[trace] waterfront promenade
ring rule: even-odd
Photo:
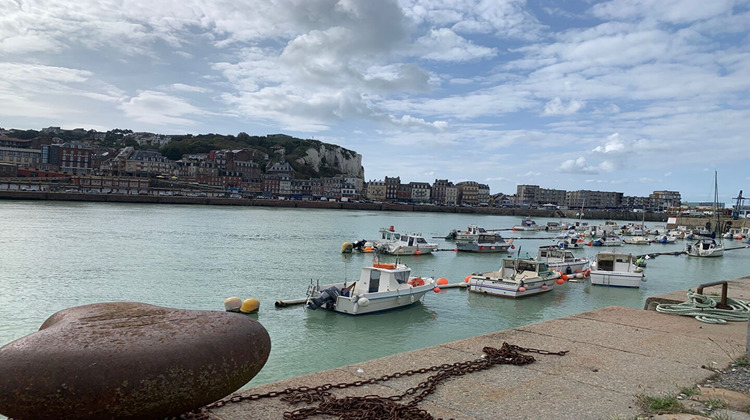
[[[302,386],[314,387],[326,384],[351,383],[394,373],[479,359],[485,346],[500,348],[504,341],[522,347],[569,352],[563,356],[532,354],[537,361],[523,366],[500,364],[441,382],[418,406],[436,418],[477,419],[635,419],[644,412],[638,403],[638,396],[664,397],[705,382],[717,374],[709,368],[725,368],[746,354],[747,322],[737,322],[720,325],[702,323],[691,317],[664,314],[654,311],[616,306],[611,306],[591,311],[448,343],[242,390],[232,396],[242,400],[208,410],[210,418],[223,420],[258,419],[281,419],[284,412],[305,407],[305,402],[293,406],[277,398],[267,398],[251,401],[247,399],[250,395]],[[350,388],[331,390],[335,397],[372,395],[387,396],[400,395],[432,374],[428,372]],[[729,281],[728,296],[733,299],[750,300],[750,276]],[[686,289],[652,298],[648,301],[679,302],[687,300],[687,288],[695,289],[699,284],[686,284]],[[357,347],[368,343],[341,343],[341,352],[356,351]],[[705,294],[720,294],[721,288],[717,286],[704,289]],[[337,356],[333,354],[320,354],[320,358]]]

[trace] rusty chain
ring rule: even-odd
[[[424,410],[417,408],[418,404],[435,391],[436,387],[444,380],[474,372],[485,370],[497,364],[527,365],[535,361],[534,357],[523,353],[533,353],[545,355],[565,355],[567,351],[555,352],[539,349],[521,347],[504,342],[500,349],[489,347],[483,347],[484,355],[478,359],[388,374],[379,377],[345,383],[320,385],[315,387],[302,386],[264,393],[244,395],[236,395],[207,405],[201,409],[181,415],[178,419],[193,420],[205,420],[210,419],[205,410],[224,406],[225,404],[279,397],[290,404],[305,403],[306,407],[283,413],[285,420],[302,420],[317,415],[332,415],[344,420],[363,420],[396,419],[412,420],[433,419],[431,415]],[[341,389],[385,382],[390,380],[429,372],[436,372],[424,381],[400,394],[386,397],[376,395],[336,398],[330,391],[334,389]],[[318,401],[317,407],[309,405]],[[402,403],[410,397],[411,401]]]

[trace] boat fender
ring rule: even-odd
[[[425,284],[423,279],[419,277],[415,277],[417,278],[410,279],[407,283],[413,287],[423,286]]]
[[[356,301],[359,306],[365,307],[369,305],[370,301],[365,297],[362,297]]]

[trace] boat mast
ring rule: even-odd
[[[715,171],[714,202],[714,219],[715,223],[714,230],[715,234],[719,236],[719,240],[721,241],[722,235],[722,229],[720,215],[718,207],[718,184],[717,171]]]

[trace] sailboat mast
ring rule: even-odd
[[[717,171],[715,171],[715,184],[714,191],[715,189],[714,200],[714,218],[716,226],[715,225],[714,230],[721,240],[722,235],[722,229],[720,215],[718,207],[718,178]]]

